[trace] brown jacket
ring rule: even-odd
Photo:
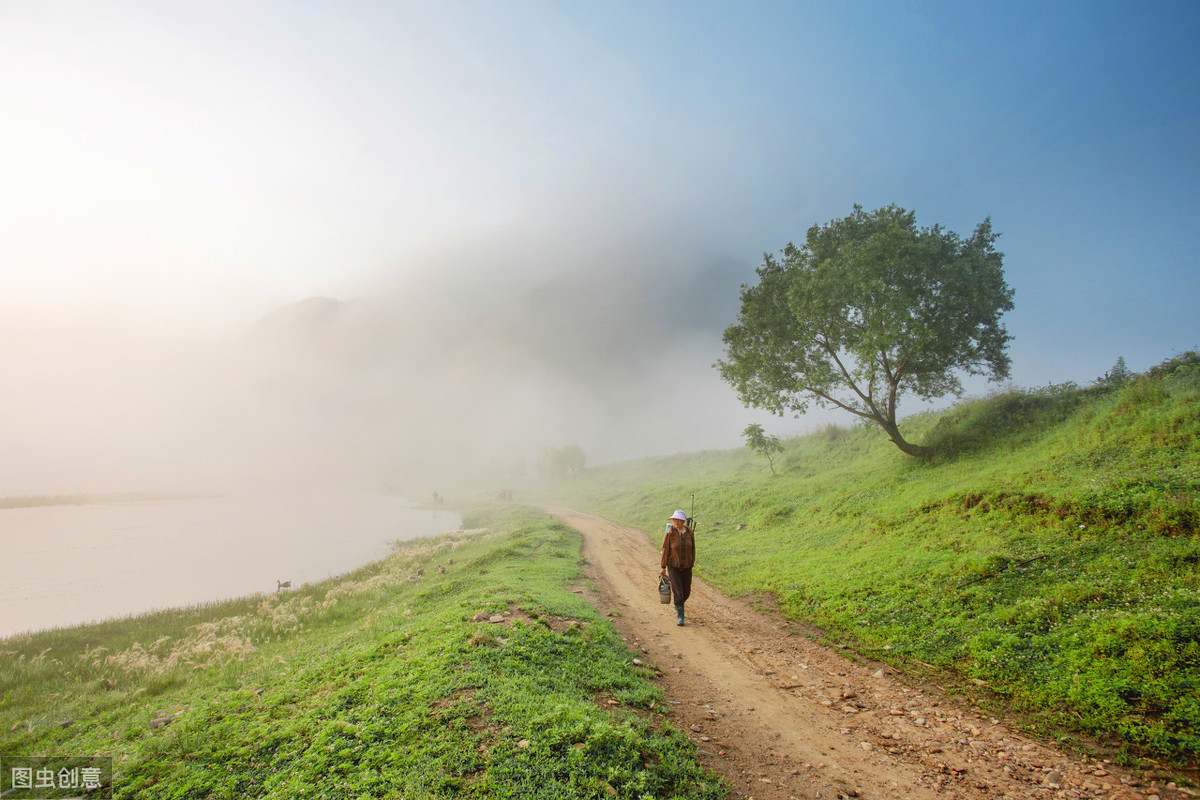
[[[679,533],[673,527],[665,532],[662,547],[660,567],[668,566],[679,569],[693,569],[695,558],[695,543],[693,531],[685,525]]]

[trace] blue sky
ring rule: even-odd
[[[1000,239],[1016,309],[1007,315],[1015,384],[1091,381],[1123,355],[1135,371],[1200,344],[1200,192],[1200,6],[1193,2],[738,2],[212,2],[204,4],[30,0],[0,3],[0,312],[58,319],[93,308],[195,330],[246,324],[272,309],[314,295],[357,297],[389,275],[417,279],[445,253],[473,241],[476,255],[495,239],[541,242],[565,272],[575,268],[565,241],[629,252],[641,247],[736,264],[749,281],[762,255],[853,209],[896,203],[963,235],[989,215]],[[524,275],[512,258],[474,259],[471,269]]]
[[[747,208],[729,212],[765,250],[802,235],[806,226],[843,215],[855,201],[871,208],[894,202],[917,211],[922,224],[940,222],[965,234],[986,215],[1001,233],[1009,281],[1017,289],[1016,308],[1007,319],[1014,341],[1014,377],[1026,383],[1095,377],[1120,354],[1141,369],[1200,340],[1197,198],[1200,8],[1192,4],[1041,3],[968,4],[795,3],[721,15],[722,4],[699,6],[692,15],[659,4],[654,15],[634,21],[616,11],[598,24],[606,41],[622,41],[629,60],[641,65],[673,126],[667,136],[712,138],[711,160],[739,164],[733,182]]]

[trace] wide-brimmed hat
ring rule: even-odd
[[[677,519],[686,522],[687,518],[686,514],[684,510],[677,510],[667,519]]]

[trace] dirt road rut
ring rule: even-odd
[[[672,607],[659,604],[656,587],[659,552],[644,532],[567,508],[549,507],[550,514],[583,534],[587,576],[600,588],[597,602],[612,618],[625,639],[659,669],[673,723],[692,737],[705,764],[726,777],[732,798],[833,800],[837,798],[971,800],[978,798],[1096,798],[1119,800],[1186,797],[1151,775],[1128,773],[1108,763],[1082,763],[1051,747],[1033,741],[957,699],[904,679],[887,667],[850,660],[836,649],[823,646],[786,621],[718,592],[697,579],[687,606],[687,626],[677,628]]]

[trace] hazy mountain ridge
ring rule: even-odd
[[[254,341],[268,340],[275,344],[329,349],[332,353],[372,353],[401,363],[424,362],[425,367],[463,355],[492,354],[497,361],[508,355],[522,363],[536,363],[567,375],[620,374],[629,377],[655,369],[655,358],[697,338],[715,340],[735,315],[739,268],[728,264],[702,270],[618,275],[595,272],[559,275],[531,286],[496,304],[456,303],[454,286],[433,285],[419,292],[346,300],[314,296],[270,312],[252,324],[248,338]]]
[[[722,330],[732,317],[715,310],[735,308],[738,274],[729,264],[700,270],[576,271],[517,287],[493,277],[494,288],[475,286],[472,295],[462,298],[452,278],[348,300],[315,296],[270,312],[251,326],[245,341],[269,355],[260,379],[272,384],[271,392],[319,399],[326,412],[350,413],[371,430],[374,442],[452,450],[467,459],[506,463],[530,460],[544,447],[577,441],[597,459],[676,449],[689,441],[714,404],[728,408],[736,403],[709,368]],[[686,404],[667,400],[681,383],[688,387]]]
[[[468,256],[456,257],[439,271],[424,264],[403,276],[349,288],[345,297],[315,296],[273,309],[234,330],[204,331],[163,319],[131,319],[115,312],[91,317],[9,319],[13,345],[3,362],[22,379],[4,389],[12,415],[1,432],[26,459],[0,474],[7,495],[138,491],[221,492],[233,487],[337,484],[414,486],[417,494],[465,475],[518,476],[548,447],[579,443],[591,462],[734,444],[746,413],[710,366],[719,353],[721,330],[735,315],[741,269],[731,262],[678,255],[635,262],[597,256],[568,270],[544,260],[518,276],[504,266],[523,262],[521,252],[496,248],[496,269],[478,269]]]

